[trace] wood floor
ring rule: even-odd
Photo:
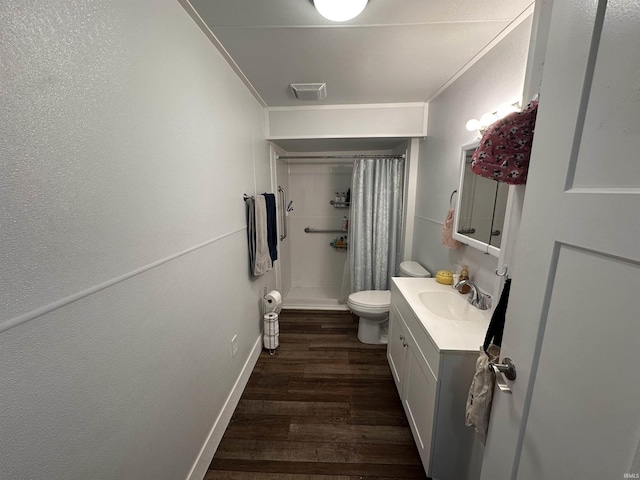
[[[410,430],[387,363],[385,346],[364,345],[357,340],[357,318],[346,312],[317,312],[285,310],[280,316],[280,345],[272,357],[263,350],[204,480],[361,480],[426,479]]]

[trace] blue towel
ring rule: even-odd
[[[245,199],[247,210],[247,232],[248,242],[249,264],[250,271],[253,275],[255,265],[256,247],[255,222],[255,202],[254,197],[248,197]]]
[[[506,318],[506,313],[511,283],[511,278],[506,278],[501,296],[492,316],[485,338],[483,345],[484,351],[488,353],[489,344],[493,344],[501,348],[501,345]]]
[[[277,244],[278,240],[277,225],[276,200],[274,193],[264,193],[263,196],[265,197],[267,217],[267,240],[270,256],[273,263],[277,258]]]

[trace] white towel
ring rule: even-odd
[[[480,354],[476,362],[476,370],[469,391],[467,399],[465,415],[465,426],[473,426],[483,445],[486,443],[486,439],[490,418],[492,401],[495,383],[495,374],[489,370],[488,365],[491,362],[497,363],[499,361],[500,347],[490,343],[486,353],[483,346],[479,348]]]
[[[266,202],[263,195],[256,195],[255,200],[255,261],[253,271],[254,276],[262,275],[271,269],[273,265],[269,252],[267,236],[267,221]]]

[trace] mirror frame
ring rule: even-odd
[[[497,258],[500,256],[500,248],[479,240],[458,233],[459,227],[459,214],[462,204],[463,185],[467,154],[470,151],[475,151],[481,141],[477,139],[472,142],[466,144],[461,147],[461,154],[458,191],[456,202],[455,218],[453,232],[453,238],[464,244],[468,245],[487,254]],[[509,208],[509,201],[507,201],[505,216]]]

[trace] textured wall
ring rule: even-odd
[[[259,300],[263,286],[274,288],[273,274],[252,282],[248,275],[245,216],[242,192],[270,191],[268,149],[263,138],[263,110],[183,9],[175,0],[98,1],[82,0],[11,0],[0,3],[0,241],[0,420],[0,478],[132,478],[185,479],[259,335]],[[238,333],[239,354],[231,359],[229,340]]]
[[[428,136],[420,145],[420,158],[418,178],[413,257],[434,272],[440,269],[453,269],[458,261],[469,264],[472,279],[478,282],[481,288],[489,292],[493,292],[497,259],[463,245],[459,250],[451,250],[441,245],[441,233],[452,191],[458,189],[461,147],[477,138],[476,133],[466,131],[465,124],[469,119],[476,118],[488,111],[494,111],[501,104],[521,96],[527,57],[531,21],[530,17],[522,23],[429,104]]]

